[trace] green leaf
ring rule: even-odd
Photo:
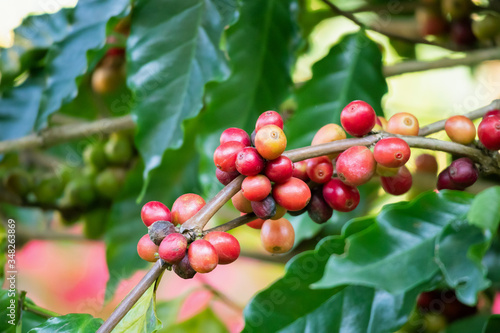
[[[180,309],[186,298],[179,297],[168,301],[157,302],[156,307],[156,311],[157,317],[161,320],[162,324],[162,328],[157,333],[165,332],[169,332],[170,327],[174,326],[177,320]]]
[[[472,199],[470,194],[453,191],[443,191],[438,194],[430,192],[421,196],[416,200],[408,203],[404,202],[386,206],[376,218],[368,218],[373,224],[362,232],[346,237],[348,251],[343,256],[332,256],[329,260],[322,279],[312,286],[316,288],[329,288],[346,284],[356,284],[375,287],[394,293],[401,293],[411,289],[436,275],[439,269],[434,260],[435,256],[434,249],[436,241],[443,229],[452,222],[464,218],[469,209]],[[397,279],[387,278],[397,276]]]
[[[500,222],[500,186],[496,186],[487,189],[478,194],[474,200],[467,216],[468,221],[472,224],[484,229],[488,229],[494,232],[497,230]]]
[[[213,153],[219,144],[219,137],[223,130],[229,127],[237,127],[242,128],[251,133],[255,126],[255,122],[260,114],[266,110],[277,109],[289,93],[292,83],[290,71],[295,59],[295,53],[299,36],[295,18],[295,0],[242,0],[238,21],[226,31],[226,37],[227,51],[232,71],[230,77],[226,81],[212,85],[207,89],[206,108],[200,117],[200,121],[204,126],[197,142],[198,149],[201,155],[201,182],[206,194],[215,194],[222,186],[214,180],[215,170],[213,159]]]
[[[161,327],[161,323],[158,319],[156,315],[155,303],[156,303],[155,295],[156,283],[154,283],[144,293],[135,304],[127,313],[112,331],[113,333],[132,332],[138,332],[136,333],[144,332],[146,333],[155,331]]]
[[[482,315],[476,315],[459,320],[452,323],[447,327],[444,333],[462,333],[481,332],[486,323],[488,319],[488,316]]]
[[[436,245],[436,260],[449,286],[455,289],[458,299],[463,303],[470,305],[476,304],[478,292],[489,287],[490,283],[486,278],[487,270],[481,263],[485,251],[488,247],[490,243],[489,237],[484,234],[482,230],[474,226],[468,225],[466,221],[456,221],[458,222],[447,226],[441,234]],[[479,253],[474,253],[473,250],[479,250]]]
[[[499,290],[500,286],[500,242],[497,236],[496,238],[495,236],[490,247],[486,253],[483,259],[483,263],[487,268],[488,276],[487,274],[488,279],[492,282],[493,287]]]
[[[51,333],[55,332],[62,333],[95,333],[98,328],[103,324],[103,320],[99,318],[95,318],[88,314],[69,314],[64,316],[54,317],[49,319],[44,323],[30,330],[29,333]]]
[[[496,333],[500,331],[500,315],[496,314],[498,315],[491,315],[484,327],[482,333]]]
[[[224,333],[228,332],[227,328],[213,312],[209,307],[202,311],[202,312],[187,320],[178,324],[168,327],[166,331],[160,330],[159,332],[177,333],[196,332]]]
[[[329,54],[315,64],[312,69],[313,74],[312,78],[296,91],[297,109],[285,126],[285,131],[287,135],[289,148],[296,148],[310,145],[314,134],[323,126],[328,123],[335,123],[340,124],[340,113],[347,104],[354,100],[362,100],[370,104],[379,115],[383,115],[381,105],[381,99],[387,91],[387,85],[382,72],[382,62],[381,53],[376,43],[369,39],[363,30],[346,36],[330,50]]]
[[[127,42],[128,72],[127,83],[135,95],[136,102],[132,111],[138,127],[136,138],[138,148],[145,161],[144,177],[148,186],[150,171],[158,167],[167,148],[179,148],[183,140],[183,120],[197,116],[202,106],[202,99],[205,84],[210,81],[221,80],[227,76],[228,70],[224,55],[219,48],[220,39],[225,26],[233,19],[236,5],[236,0],[190,0],[186,1],[164,0],[139,0],[134,8],[132,19],[132,30]]]

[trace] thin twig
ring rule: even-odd
[[[215,296],[221,300],[225,304],[239,312],[243,312],[243,307],[242,307],[232,300],[227,296],[215,288],[207,282],[203,280],[203,288],[204,288],[209,291]]]
[[[223,224],[213,228],[204,231],[203,234],[208,234],[209,232],[218,231],[227,231],[248,223],[256,219],[258,219],[257,218],[254,213],[249,213],[244,215],[243,215]]]

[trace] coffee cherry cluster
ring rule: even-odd
[[[471,0],[421,0],[421,4],[416,11],[416,17],[420,33],[423,37],[430,36],[435,36],[438,38],[449,38],[452,42],[458,46],[470,48],[478,42],[487,45],[495,45],[496,40],[500,35],[500,17],[498,13],[482,10],[477,13],[473,13],[475,6]]]
[[[240,251],[240,246],[235,237],[228,233],[215,231],[198,238],[190,243],[184,235],[180,233],[176,226],[181,225],[197,213],[205,204],[204,198],[196,194],[189,193],[183,195],[176,199],[172,206],[172,210],[160,202],[152,201],[145,204],[141,211],[141,219],[148,228],[148,233],[139,240],[137,247],[137,251],[140,257],[146,261],[155,262],[159,257],[172,266],[173,271],[182,278],[187,279],[191,278],[197,273],[207,273],[215,269],[218,264],[222,265],[232,263],[238,258]]]
[[[301,179],[294,175],[294,166],[291,160],[282,154],[286,148],[287,141],[283,128],[283,119],[276,111],[266,111],[258,117],[254,132],[250,135],[240,128],[228,128],[220,136],[220,146],[214,151],[214,162],[217,168],[216,177],[222,184],[226,185],[241,174],[246,176],[241,185],[241,190],[232,199],[233,205],[243,214],[254,212],[258,219],[247,225],[261,230],[261,238],[264,248],[272,253],[283,253],[288,251],[292,248],[295,236],[292,226],[288,220],[283,217],[287,211],[293,212],[304,210],[311,198],[311,192],[309,186]]]

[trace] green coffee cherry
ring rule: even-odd
[[[128,163],[133,155],[133,148],[131,143],[128,138],[128,137],[114,133],[106,143],[104,149],[106,156],[107,160],[112,164],[119,165],[123,165]]]
[[[64,193],[64,197],[69,206],[85,207],[91,204],[96,199],[96,195],[95,190],[93,186],[93,182],[89,178],[85,177],[80,177],[72,180],[67,184]]]
[[[489,40],[494,38],[500,34],[500,16],[495,13],[486,13],[482,18],[478,20],[474,20],[472,23],[472,30],[475,36],[480,40]]]
[[[24,197],[32,190],[33,186],[33,180],[31,174],[24,170],[20,169],[14,169],[7,173],[3,179],[4,185],[9,191],[18,195]]]
[[[84,161],[87,165],[93,166],[95,169],[100,170],[107,166],[107,162],[106,155],[104,149],[104,144],[99,142],[100,143],[96,143],[87,145],[83,153],[83,157]]]
[[[91,239],[99,239],[104,233],[107,220],[109,216],[109,211],[104,208],[99,208],[91,211],[87,213],[83,216],[83,231],[86,238]]]
[[[38,181],[34,188],[33,192],[38,202],[43,203],[53,203],[61,196],[64,189],[63,183],[60,178],[54,177],[46,177]]]
[[[126,175],[126,171],[121,168],[113,167],[115,168],[107,168],[98,174],[95,180],[95,187],[99,195],[107,199],[112,199],[116,197],[119,193],[121,189]]]

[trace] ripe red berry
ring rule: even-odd
[[[500,150],[500,116],[489,116],[484,118],[483,118],[481,122],[478,127],[478,137],[481,142],[487,149],[492,150]]]
[[[353,136],[361,137],[367,134],[371,131],[374,126],[376,122],[376,116],[375,112],[371,106],[367,103],[363,101],[357,100],[348,104],[342,111],[340,116],[340,120],[342,125],[346,132]]]
[[[457,184],[452,181],[449,172],[449,167],[445,169],[438,175],[437,185],[437,189],[440,190],[446,189],[463,191],[465,188]]]
[[[419,125],[418,121],[416,117],[409,113],[404,112],[400,112],[395,114],[390,118],[388,122],[386,131],[390,133],[402,135],[413,136],[417,136],[419,131]]]
[[[241,143],[245,146],[250,146],[251,142],[250,137],[247,132],[242,129],[238,128],[229,128],[225,130],[224,130],[220,138],[220,143],[221,145],[227,142],[235,141]]]
[[[289,158],[284,156],[280,156],[273,160],[267,162],[264,173],[268,177],[270,181],[277,183],[281,183],[285,182],[291,178],[293,173],[293,164]]]
[[[246,225],[254,229],[261,229],[262,225],[265,221],[265,220],[257,218],[256,219],[252,221],[247,223]],[[241,215],[245,215],[245,213],[241,213]]]
[[[256,216],[262,219],[269,219],[276,215],[277,209],[276,203],[272,195],[268,195],[264,200],[260,201],[251,201],[251,205],[252,209]]]
[[[237,171],[231,172],[225,172],[217,168],[216,171],[216,177],[219,181],[221,183],[224,185],[227,185],[241,174]]]
[[[246,198],[251,201],[259,201],[263,200],[268,196],[271,191],[271,183],[267,177],[263,175],[252,176],[246,177],[243,181],[241,186],[242,192],[245,197]]]
[[[465,158],[460,158],[452,162],[449,167],[449,174],[451,181],[458,185],[462,187],[468,187],[472,185],[477,181],[479,174],[478,170],[472,160],[468,158],[464,157]]]
[[[289,221],[284,218],[276,220],[266,220],[262,226],[261,233],[261,241],[266,251],[273,253],[284,253],[289,251],[293,246],[295,238],[295,235],[293,227]]]
[[[381,182],[384,189],[386,193],[394,195],[401,195],[409,191],[412,185],[412,176],[406,166],[400,167],[398,172],[395,176],[387,177],[381,177]]]
[[[186,253],[188,243],[186,239],[182,234],[178,233],[171,233],[164,238],[159,247],[158,253],[160,258],[166,262],[171,264],[175,264],[180,262],[184,257]]]
[[[438,168],[437,160],[436,159],[433,155],[427,154],[420,154],[415,160],[416,172],[420,172],[433,174],[437,174]]]
[[[347,185],[337,178],[333,178],[327,183],[323,185],[323,196],[326,202],[329,206],[335,210],[343,212],[348,212],[354,210],[358,205],[360,201],[360,196],[359,192],[356,187],[354,187]]]
[[[182,224],[193,216],[206,204],[204,199],[200,196],[196,194],[190,193],[182,195],[176,199],[172,207],[172,222],[177,225],[178,224]]]
[[[445,130],[449,138],[454,142],[466,145],[471,143],[474,141],[476,134],[476,129],[472,121],[468,118],[464,116],[459,115],[457,116],[453,116],[447,119],[445,123]]]
[[[451,22],[450,31],[450,37],[453,42],[458,45],[463,46],[469,46],[475,42],[476,38],[472,30],[471,20],[469,17]]]
[[[229,264],[233,262],[239,257],[240,251],[240,245],[237,239],[232,235],[228,233],[224,232],[219,232],[215,231],[211,232],[204,236],[204,239],[210,243],[215,249],[217,253],[218,257],[218,264],[224,265]]]
[[[232,172],[236,171],[236,162],[237,154],[246,147],[242,143],[234,141],[230,141],[220,145],[214,152],[214,162],[217,168],[223,171],[228,172]]]
[[[292,177],[298,178],[306,182],[307,180],[308,182],[309,178],[307,174],[307,161],[305,160],[306,161],[301,161],[293,163],[293,168]]]
[[[500,116],[500,111],[499,109],[495,109],[490,111],[489,111],[485,114],[483,118],[485,118],[491,116]]]
[[[218,257],[217,252],[211,243],[203,239],[199,239],[191,243],[188,249],[188,254],[189,262],[191,266],[196,272],[203,273],[207,273],[215,269],[219,261]]]
[[[237,155],[236,161],[235,163],[237,171],[242,174],[248,176],[253,176],[259,174],[264,168],[265,164],[264,160],[260,155],[256,149],[252,147],[247,147],[240,151]]]
[[[287,182],[280,184],[275,184],[273,191],[273,196],[277,203],[284,208],[290,211],[297,211],[305,208],[309,201],[311,196],[311,192],[309,188],[305,182],[297,178],[291,177]]]
[[[259,153],[262,157],[269,160],[273,160],[279,157],[283,153],[286,148],[287,140],[285,135],[282,129],[277,126],[273,125],[266,125],[259,130],[256,135],[255,140],[255,146]]]
[[[308,214],[312,221],[316,223],[321,224],[327,222],[331,217],[333,213],[333,210],[324,199],[322,191],[322,187],[318,187],[317,189],[313,190],[310,202],[307,206],[307,210]]]
[[[411,153],[410,147],[405,141],[399,138],[391,137],[389,138],[385,138],[376,143],[374,150],[373,155],[377,163],[385,167],[392,168],[397,168],[403,166],[409,160]]]
[[[145,225],[148,227],[155,222],[160,220],[165,221],[171,221],[171,213],[169,209],[163,203],[156,201],[152,201],[147,203],[142,207],[141,212],[141,218]]]
[[[196,272],[191,266],[189,262],[189,258],[187,253],[186,253],[183,259],[178,263],[173,265],[172,267],[174,272],[180,277],[184,279],[189,279],[193,278],[196,273]]]
[[[329,159],[328,162],[324,162],[317,164],[312,167],[308,169],[308,175],[311,180],[316,183],[320,184],[328,182],[332,177],[333,175],[333,165]]]
[[[265,111],[267,112],[262,113],[257,120],[255,130],[257,132],[262,128],[265,126],[270,125],[274,125],[280,128],[281,129],[283,129],[283,120],[281,116],[275,111]]]
[[[252,211],[251,201],[248,200],[243,194],[241,190],[235,194],[231,199],[234,207],[239,211],[243,213],[251,213]]]
[[[349,148],[341,154],[339,156],[336,163],[336,169],[338,177],[346,184],[352,186],[359,186],[369,181],[374,175],[376,168],[376,162],[371,151],[367,148],[362,146],[355,146]]]
[[[155,255],[158,251],[158,246],[153,243],[150,239],[149,235],[147,234],[143,236],[142,236],[137,245],[137,252],[140,258],[141,258],[146,261],[153,262],[154,262],[158,259]]]

